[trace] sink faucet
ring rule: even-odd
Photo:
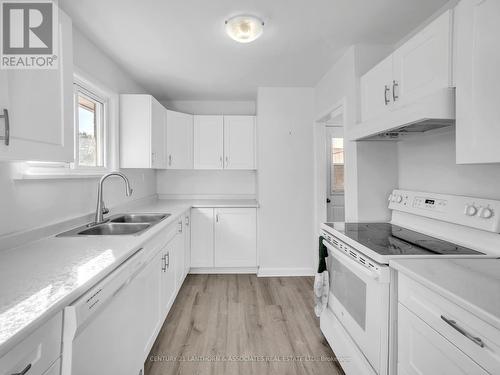
[[[103,199],[103,183],[108,177],[115,176],[121,177],[124,180],[126,189],[126,196],[131,196],[133,190],[130,186],[130,183],[128,179],[123,173],[116,171],[105,174],[101,179],[98,184],[98,190],[97,205],[95,217],[95,221],[91,225],[101,224],[106,221],[102,215],[109,213],[109,209],[106,208]]]

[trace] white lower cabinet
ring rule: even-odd
[[[195,268],[208,267],[214,267],[214,208],[193,208],[191,211],[191,267]]]
[[[208,269],[213,268],[252,268],[257,266],[256,253],[256,208],[196,208],[191,211],[191,267]]]
[[[256,209],[248,208],[217,208],[215,211],[215,267],[256,267],[257,263],[256,258]]]
[[[162,317],[167,315],[175,297],[176,286],[175,267],[174,263],[175,259],[174,249],[176,236],[164,247],[160,255],[161,271],[160,298]]]
[[[191,218],[189,210],[185,215],[184,218],[184,235],[185,239],[184,246],[184,277],[188,274],[191,266],[191,243],[190,224]]]
[[[487,375],[487,372],[440,334],[401,304],[398,305],[398,375],[433,375],[437,374],[444,375]]]

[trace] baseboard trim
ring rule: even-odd
[[[189,272],[191,274],[257,274],[257,267],[240,267],[220,268],[216,268],[192,267]]]
[[[258,271],[258,277],[282,277],[303,276],[315,276],[315,271],[311,268],[272,268],[260,267]]]

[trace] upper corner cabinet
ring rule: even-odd
[[[224,169],[246,169],[248,170],[255,169],[255,116],[224,116]]]
[[[165,140],[166,148],[167,169],[193,169],[193,115],[167,110],[166,141]]]
[[[453,13],[449,9],[405,42],[393,53],[360,78],[361,110],[361,122],[365,123],[371,120],[382,117],[388,113],[442,89],[448,89],[453,86],[452,77],[452,35]]]
[[[142,94],[125,94],[120,96],[120,168],[143,168],[164,169],[167,165],[164,140],[165,140],[167,110],[155,98],[150,95]]]
[[[217,115],[194,115],[194,169],[223,169],[223,155],[224,151],[223,140],[223,116]]]
[[[500,64],[500,2],[496,0],[462,0],[455,9],[455,44],[456,48],[455,69],[457,111],[456,118],[456,161],[460,164],[487,163],[500,163],[500,108],[498,97],[500,90],[500,78],[498,71]]]
[[[59,65],[57,69],[0,69],[0,160],[9,160],[60,161],[69,162],[74,160],[73,82],[72,21],[64,12],[59,10],[59,26],[56,32],[59,39]]]

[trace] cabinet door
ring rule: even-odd
[[[191,219],[189,212],[185,215],[184,230],[185,241],[184,246],[184,272],[186,276],[189,272],[191,265],[191,227],[190,223]]]
[[[163,322],[162,315],[161,296],[161,292],[163,256],[163,252],[159,251],[154,257],[145,267],[138,276],[138,280],[146,292],[141,294],[141,301],[137,301],[142,305],[143,313],[141,319],[143,326],[143,331],[144,337],[140,341],[143,345],[143,356],[146,358],[156,338],[156,334]]]
[[[167,110],[166,154],[167,162],[167,169],[193,169],[193,115]]]
[[[405,375],[433,375],[437,374],[446,375],[485,375],[488,373],[457,348],[450,342],[401,304],[398,304],[398,374]]]
[[[392,101],[392,83],[393,65],[392,54],[381,62],[371,70],[361,77],[360,84],[361,97],[362,115],[362,121],[366,121],[380,116],[387,112]]]
[[[255,169],[255,116],[224,116],[224,169]]]
[[[194,169],[223,169],[223,116],[194,116]]]
[[[166,168],[165,145],[165,138],[167,114],[166,110],[155,98],[151,97],[152,102],[151,105],[151,167],[157,169]]]
[[[0,139],[0,160],[74,161],[73,74],[72,29],[71,21],[67,15],[60,11],[59,16],[59,32],[60,53],[59,68],[55,70],[0,70],[0,115],[4,115],[4,109],[8,111],[10,126],[10,138],[9,145],[5,145],[5,141]],[[4,137],[5,120],[0,117],[0,135]]]
[[[500,107],[498,97],[500,90],[500,77],[497,72],[500,65],[500,2],[495,0],[462,0],[456,8],[456,86],[457,111],[456,116],[456,133],[457,163],[500,163]]]
[[[396,103],[400,102],[405,103],[412,102],[441,88],[446,88],[452,86],[451,53],[451,35],[452,15],[451,10],[447,11],[395,51],[394,55],[394,80],[397,86],[394,89],[394,98]]]
[[[162,278],[160,291],[161,295],[161,304],[162,316],[163,318],[167,315],[175,297],[176,285],[176,281],[174,263],[175,254],[174,253],[175,241],[176,235],[166,246],[162,251],[162,254],[160,259],[161,263]]]
[[[197,208],[191,210],[191,267],[214,267],[214,209],[210,208]]]
[[[215,267],[256,267],[256,209],[252,208],[222,208],[216,209],[215,230]]]
[[[183,217],[179,217],[179,224],[180,232],[175,237],[173,247],[174,254],[174,258],[173,265],[175,270],[176,286],[176,290],[179,290],[182,285],[184,278],[185,273],[184,266],[184,260],[185,262],[184,253],[185,241],[184,230]]]

